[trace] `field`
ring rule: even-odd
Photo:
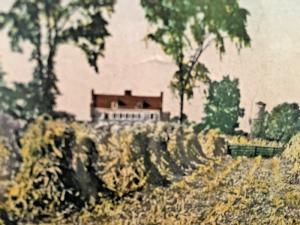
[[[144,125],[116,130],[91,129],[78,124],[67,124],[57,121],[45,121],[41,120],[32,126],[22,139],[22,166],[12,181],[6,181],[7,190],[0,206],[0,216],[5,220],[7,216],[19,224],[96,224],[131,224],[135,225],[152,224],[180,225],[191,224],[300,224],[300,135],[296,135],[290,142],[282,154],[272,158],[262,158],[232,157],[226,153],[225,140],[217,131],[210,131],[205,134],[195,134],[190,128],[167,124],[161,124],[156,126]],[[263,145],[276,145],[268,142]]]
[[[287,173],[283,160],[277,158],[269,159],[263,159],[259,157],[252,159],[242,158],[232,159],[230,156],[217,159],[192,171],[187,175],[180,178],[169,187],[165,188],[154,188],[154,190],[145,190],[134,194],[117,203],[105,202],[103,206],[97,207],[91,211],[82,212],[65,223],[69,224],[164,224],[265,224],[300,224],[300,186],[296,184],[289,184],[286,179],[285,173]]]

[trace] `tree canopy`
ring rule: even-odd
[[[267,118],[266,137],[266,138],[270,139],[284,142],[288,142],[293,135],[300,131],[300,112],[299,105],[296,103],[283,103],[273,108],[270,114]]]
[[[244,109],[240,108],[240,91],[238,86],[239,84],[238,79],[231,80],[229,76],[225,76],[220,82],[216,81],[212,82],[209,88],[209,93],[206,105],[204,110],[205,114],[202,125],[203,129],[220,129],[220,131],[226,134],[234,134],[235,130],[239,125],[238,121],[239,117],[244,116]]]
[[[79,48],[85,53],[88,62],[98,73],[97,59],[103,55],[105,47],[105,38],[109,36],[105,16],[112,12],[115,0],[15,0],[12,5],[9,11],[0,13],[0,29],[4,29],[7,33],[9,37],[12,50],[18,52],[22,53],[24,43],[30,43],[32,51],[29,59],[35,63],[32,81],[27,85],[18,84],[20,88],[25,92],[21,96],[27,106],[21,106],[25,109],[31,109],[30,116],[35,117],[40,114],[53,112],[56,101],[56,97],[59,93],[57,85],[58,80],[55,71],[55,57],[59,47],[63,44],[72,44]]]
[[[209,81],[208,77],[209,71],[204,64],[199,61],[200,56],[213,43],[221,55],[225,52],[225,39],[228,38],[240,49],[250,45],[250,38],[246,30],[247,20],[249,13],[246,9],[240,7],[238,0],[140,0],[146,12],[146,17],[150,23],[154,26],[153,31],[147,36],[152,40],[161,45],[164,52],[172,57],[178,68],[171,82],[171,87],[180,98],[180,117],[183,119],[184,100],[192,98],[194,93],[194,88],[198,87],[200,81]]]

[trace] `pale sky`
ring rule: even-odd
[[[121,94],[126,89],[131,89],[133,94],[146,95],[159,95],[162,90],[165,94],[164,103],[164,110],[169,111],[174,115],[178,113],[178,99],[174,98],[168,87],[171,78],[176,68],[169,57],[164,54],[158,45],[149,42],[147,47],[143,39],[149,30],[149,26],[144,18],[143,10],[139,5],[139,0],[118,0],[115,11],[110,20],[109,30],[112,36],[107,41],[107,48],[105,52],[105,58],[99,59],[100,74],[96,75],[89,66],[80,50],[69,46],[61,47],[57,58],[56,71],[59,78],[59,86],[62,94],[58,99],[58,109],[68,111],[77,115],[78,120],[89,120],[91,97],[90,93],[92,88],[99,93]],[[207,65],[211,72],[211,76],[216,79],[221,79],[223,75],[229,74],[233,77],[239,78],[242,98],[241,103],[246,109],[246,115],[241,122],[242,128],[247,128],[253,105],[258,101],[265,101],[270,108],[283,102],[295,102],[300,103],[300,92],[299,88],[300,82],[300,64],[298,60],[300,53],[300,5],[298,0],[242,0],[241,5],[249,10],[251,14],[249,18],[248,28],[252,41],[252,47],[248,49],[243,49],[239,55],[233,45],[227,45],[227,52],[221,61],[219,55],[213,47],[207,50],[201,60]],[[0,61],[10,80],[26,81],[31,77],[32,67],[28,61],[29,51],[22,54],[11,53],[8,41],[4,33],[0,33]],[[186,105],[186,112],[192,120],[201,121],[204,98],[201,90],[196,90],[195,98]],[[12,0],[0,0],[0,9],[5,9],[11,4]]]

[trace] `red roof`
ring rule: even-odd
[[[92,90],[92,97],[93,101],[92,106],[96,108],[104,108],[111,109],[114,102],[118,103],[118,108],[123,109],[137,109],[135,108],[145,109],[162,110],[163,92],[159,97],[147,96],[133,96],[130,91],[125,91],[125,95],[115,95],[99,94],[95,94]]]

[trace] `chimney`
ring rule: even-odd
[[[132,91],[130,90],[125,90],[125,96],[132,96]]]

